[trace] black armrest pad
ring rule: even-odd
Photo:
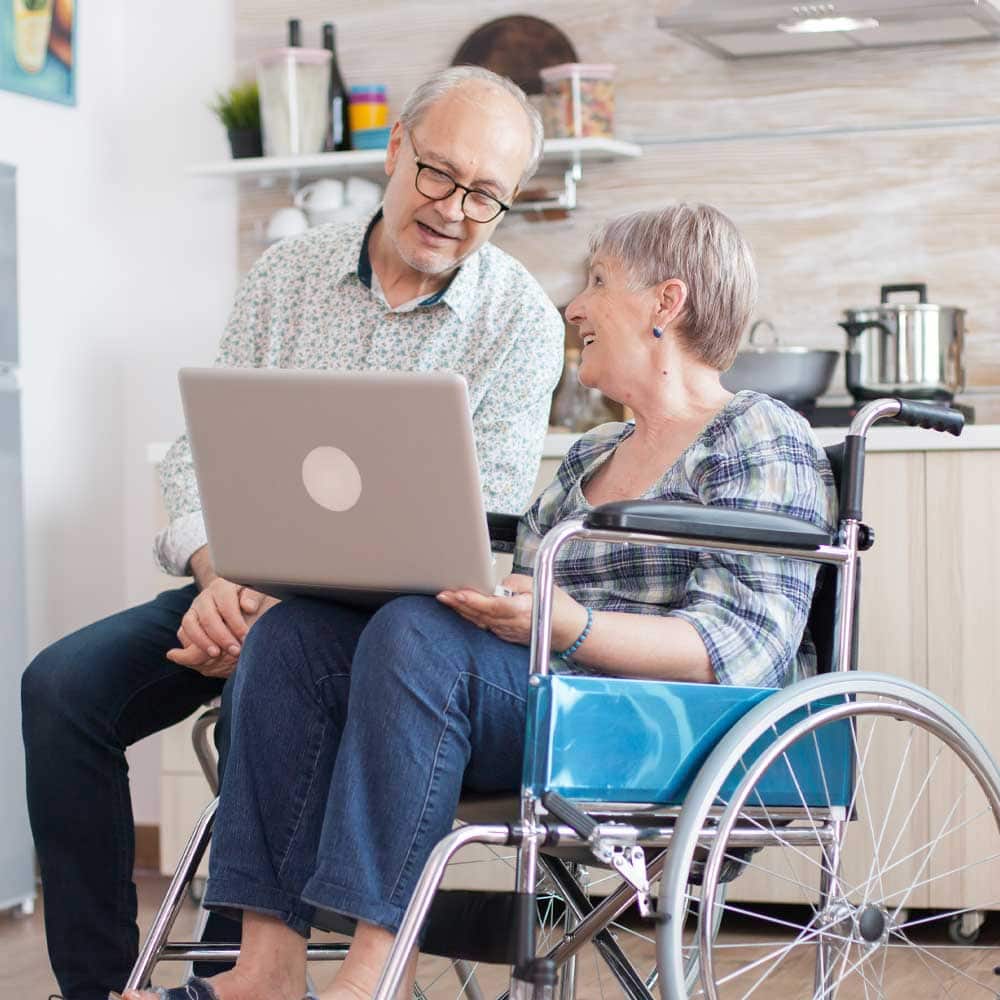
[[[492,551],[497,552],[513,552],[516,540],[518,523],[520,519],[518,515],[488,512],[486,516]]]
[[[787,515],[726,509],[697,504],[651,500],[610,502],[594,509],[585,520],[588,528],[679,536],[712,540],[810,549],[833,543],[832,537],[812,524]]]

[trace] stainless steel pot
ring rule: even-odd
[[[926,283],[906,285],[884,285],[881,289],[881,304],[877,307],[845,310],[845,320],[839,324],[847,332],[846,381],[848,390],[859,401],[889,395],[923,399],[950,400],[966,385],[963,358],[965,309],[928,304]],[[918,294],[918,303],[889,302],[890,296],[906,292]]]
[[[834,350],[820,350],[797,346],[782,345],[775,334],[773,325],[768,320],[759,320],[751,327],[747,347],[739,351],[732,367],[721,375],[722,385],[732,393],[746,388],[764,393],[780,400],[797,409],[808,409],[828,388],[840,353]],[[767,346],[758,345],[755,341],[757,331],[763,327],[769,328],[774,336],[774,343]]]

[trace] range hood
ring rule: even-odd
[[[771,0],[685,0],[670,15],[657,17],[658,26],[716,55],[729,59],[813,52],[842,51],[917,44],[983,41],[1000,38],[1000,0],[840,0],[834,3],[776,3]]]

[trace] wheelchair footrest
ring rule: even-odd
[[[434,897],[427,917],[425,933],[421,950],[437,956],[474,962],[513,965],[516,961],[516,928],[520,894],[511,891],[439,890]]]

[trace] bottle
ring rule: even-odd
[[[581,405],[584,388],[579,382],[578,373],[579,369],[580,353],[578,349],[570,348],[565,352],[563,373],[553,398],[550,422],[552,427],[567,431],[575,430]]]
[[[290,19],[288,22],[288,47],[296,48],[301,46],[301,23],[299,19]]]
[[[351,149],[349,115],[347,91],[340,73],[335,47],[335,30],[332,22],[323,23],[323,47],[331,52],[330,77],[328,96],[328,104],[330,121],[325,146],[326,150],[347,150]]]

